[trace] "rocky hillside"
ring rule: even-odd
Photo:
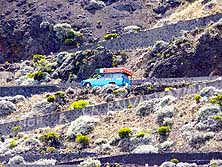
[[[175,77],[204,76],[221,75],[221,65],[222,59],[221,55],[222,49],[221,51],[222,33],[222,19],[218,22],[213,24],[208,27],[196,30],[191,33],[184,33],[183,37],[176,38],[171,41],[167,43],[163,41],[158,41],[151,52],[152,60],[150,61],[146,71],[146,77]]]
[[[0,59],[2,63],[7,60],[12,61],[17,61],[29,58],[34,54],[50,54],[50,52],[57,52],[68,47],[76,47],[76,43],[71,46],[68,43],[64,44],[65,40],[64,38],[60,38],[56,35],[57,29],[53,26],[59,23],[66,23],[70,24],[71,28],[82,33],[84,38],[81,42],[81,44],[85,42],[90,43],[95,42],[96,39],[102,37],[108,32],[121,32],[125,26],[133,25],[137,25],[143,28],[151,27],[156,21],[157,14],[152,10],[159,6],[155,1],[151,3],[140,1],[128,1],[108,0],[104,1],[94,0],[84,0],[80,1],[60,0],[50,2],[46,0],[23,0],[21,1],[11,0],[1,1],[0,10],[1,11],[0,16],[1,23],[0,24]]]

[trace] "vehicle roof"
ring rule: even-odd
[[[117,73],[120,73],[125,74],[129,76],[132,76],[133,74],[133,72],[132,71],[127,69],[123,67],[117,67],[113,68],[103,68],[97,69],[98,72],[102,74],[102,73],[106,74],[104,73],[115,73],[113,74]]]

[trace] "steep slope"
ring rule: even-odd
[[[1,13],[0,18],[1,21],[0,26],[0,61],[3,62],[6,60],[16,60],[27,59],[36,53],[45,54],[50,54],[50,52],[56,52],[63,48],[63,49],[67,48],[56,38],[52,31],[40,27],[41,23],[46,21],[53,25],[59,23],[69,23],[74,30],[79,30],[84,34],[85,42],[93,42],[95,38],[101,37],[106,33],[114,30],[120,33],[123,27],[136,24],[142,27],[150,27],[156,22],[155,15],[153,8],[158,5],[157,2],[151,3],[145,3],[141,0],[135,1],[113,1],[116,3],[108,3],[103,8],[99,8],[95,5],[88,9],[84,1],[77,1],[73,2],[66,0],[49,1],[45,0],[28,0],[16,1],[10,0],[12,1],[1,1],[0,9]],[[103,25],[101,27],[97,28],[98,23]]]
[[[221,56],[222,50],[222,24],[221,19],[219,22],[215,23],[208,27],[204,29],[198,29],[191,33],[185,33],[183,37],[179,38],[175,38],[175,39],[168,43],[162,42],[157,43],[153,50],[151,54],[154,58],[152,63],[147,68],[146,73],[146,77],[180,77],[199,76],[203,76],[222,75],[221,70],[222,54]]]

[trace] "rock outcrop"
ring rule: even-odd
[[[218,75],[222,75],[222,54],[221,56],[222,50],[221,44],[222,40],[222,19],[218,22],[213,24],[207,28],[197,30],[190,34],[186,34],[187,36],[180,37],[173,40],[166,45],[165,44],[158,47],[154,47],[153,53],[152,54],[154,58],[151,62],[148,63],[149,65],[146,71],[145,77],[155,77],[159,78],[176,77],[207,76]]]

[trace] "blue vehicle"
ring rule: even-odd
[[[96,70],[100,72],[99,73],[97,77],[93,79],[82,80],[81,85],[83,87],[92,87],[99,86],[101,87],[110,84],[114,84],[118,86],[130,86],[131,83],[129,77],[130,76],[132,75],[132,72],[123,68],[104,68],[102,69]]]

